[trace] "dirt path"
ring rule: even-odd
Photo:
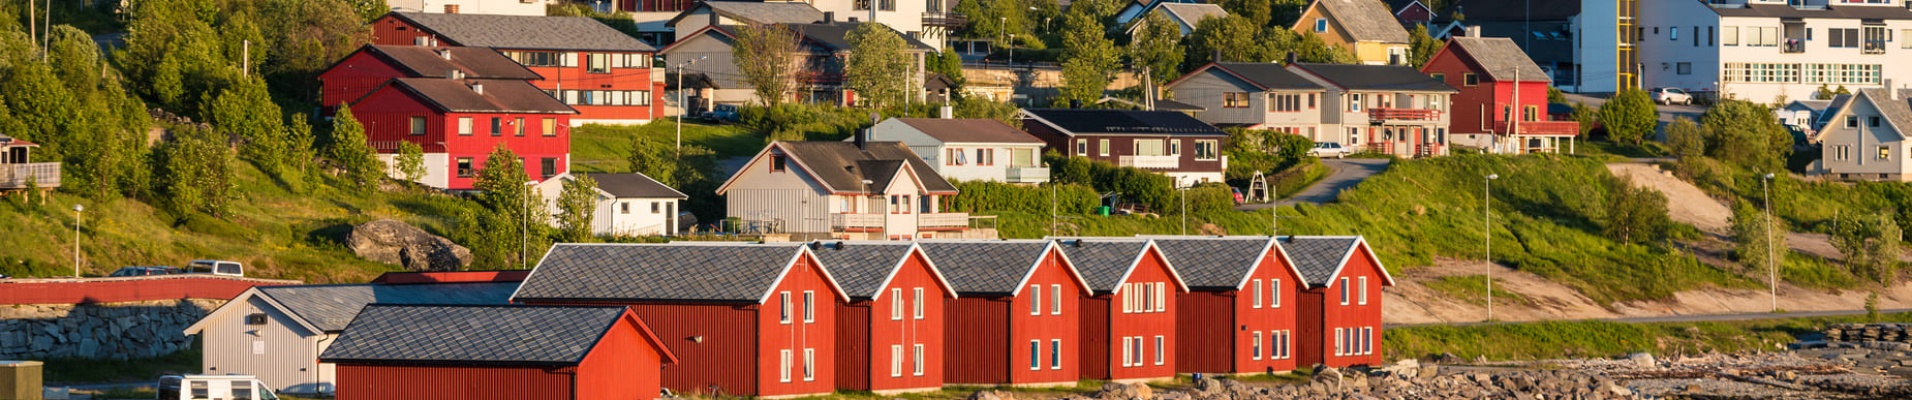
[[[1732,210],[1697,187],[1649,164],[1637,163],[1612,163],[1607,166],[1615,176],[1630,178],[1636,186],[1656,189],[1667,196],[1669,216],[1676,222],[1690,224],[1703,231],[1723,239],[1730,238]],[[1831,260],[1843,260],[1843,254],[1830,244],[1828,235],[1812,233],[1787,232],[1787,245],[1793,250]]]

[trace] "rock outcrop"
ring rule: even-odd
[[[408,271],[449,271],[458,270],[471,264],[473,259],[470,250],[445,238],[437,236],[397,220],[384,219],[370,222],[354,227],[346,238],[346,244],[356,255],[369,260],[404,266]]]

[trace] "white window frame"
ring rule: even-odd
[[[919,343],[912,346],[912,361],[913,365],[912,376],[924,376],[926,372],[924,358],[924,345]]]
[[[779,293],[781,306],[780,323],[783,324],[792,324],[794,313],[791,295],[790,291],[783,291]]]
[[[1041,284],[1030,285],[1031,294],[1030,299],[1030,315],[1041,315]]]
[[[1121,366],[1126,367],[1132,366],[1133,355],[1131,353],[1131,341],[1134,340],[1130,337],[1123,337],[1122,348],[1122,361]]]
[[[1340,300],[1339,304],[1345,306],[1350,304],[1349,279],[1343,276],[1340,280]]]
[[[1259,309],[1263,307],[1263,283],[1261,279],[1254,279],[1252,282],[1252,308]]]
[[[1165,336],[1161,335],[1154,336],[1154,365],[1158,366],[1165,365]]]
[[[913,304],[911,305],[913,312],[913,319],[918,320],[922,320],[925,318],[923,301],[924,303],[924,288],[920,287],[915,287],[913,290]]]
[[[1335,328],[1334,356],[1341,356],[1345,355],[1344,344],[1346,337],[1344,330],[1344,328]]]
[[[792,376],[791,372],[792,366],[792,351],[789,349],[782,349],[780,352],[780,382],[787,383],[792,381]]]
[[[891,304],[892,311],[891,316],[891,320],[902,320],[903,316],[903,310],[904,306],[901,294],[901,288],[892,288],[891,294],[893,297]]]
[[[814,292],[807,290],[803,292],[803,318],[805,323],[815,323]]]
[[[1155,312],[1166,312],[1167,308],[1166,304],[1168,300],[1166,282],[1158,282],[1155,284],[1157,287],[1154,293],[1155,295]]]
[[[1050,359],[1052,370],[1060,370],[1062,367],[1062,358],[1061,351],[1062,341],[1059,339],[1051,339]]]
[[[1133,343],[1134,348],[1135,358],[1134,366],[1141,366],[1145,364],[1145,347],[1146,343],[1144,337],[1136,336]]]
[[[1118,294],[1119,297],[1122,304],[1122,313],[1133,313],[1134,308],[1133,303],[1133,286],[1130,284],[1123,284],[1122,288],[1123,292]]]
[[[902,367],[903,349],[901,345],[892,345],[892,350],[891,377],[902,377]]]
[[[1270,286],[1269,298],[1270,308],[1281,308],[1281,279],[1269,279]]]
[[[1358,289],[1358,305],[1368,305],[1368,284],[1367,286],[1368,277],[1362,275],[1358,280],[1359,284]]]
[[[1256,360],[1261,360],[1263,357],[1262,348],[1263,350],[1262,341],[1263,335],[1261,331],[1251,332],[1252,338],[1251,355],[1251,359]]]
[[[1050,303],[1051,315],[1062,315],[1062,293],[1060,289],[1061,284],[1050,284],[1050,293],[1051,299]]]
[[[810,382],[815,380],[815,353],[814,348],[804,348],[804,372],[804,381]]]

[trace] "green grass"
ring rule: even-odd
[[[627,160],[633,139],[637,137],[669,143],[675,143],[677,137],[676,125],[672,119],[660,119],[648,124],[629,126],[587,125],[575,127],[572,131],[572,167],[579,172],[628,172],[630,168]],[[683,125],[683,144],[710,148],[719,158],[754,155],[762,149],[766,142],[762,134],[734,124],[712,125],[686,120]]]
[[[1822,258],[1789,251],[1779,268],[1780,278],[1787,283],[1808,288],[1827,290],[1842,290],[1856,288],[1862,283],[1843,267],[1834,265]],[[1763,266],[1746,266],[1754,270],[1763,269]]]
[[[1486,292],[1486,275],[1472,275],[1470,276],[1447,276],[1423,282],[1424,286],[1443,294],[1449,299],[1458,300],[1469,304],[1480,305],[1486,305],[1486,300],[1482,294]],[[1506,291],[1501,287],[1496,286],[1493,292],[1495,303],[1504,305],[1515,304],[1533,304],[1530,300],[1521,295]]]
[[[1862,322],[1865,316],[1847,317],[1780,319],[1716,322],[1678,323],[1629,323],[1598,321],[1562,321],[1464,326],[1414,326],[1390,328],[1382,338],[1391,359],[1411,358],[1450,353],[1466,360],[1485,355],[1489,360],[1532,360],[1576,357],[1587,358],[1608,357],[1643,351],[1659,355],[1713,352],[1771,351],[1803,334],[1817,331],[1829,323]],[[1883,317],[1888,322],[1912,322],[1912,314],[1888,314]]]
[[[201,370],[201,352],[196,341],[192,348],[156,358],[120,360],[59,359],[50,359],[45,361],[43,380],[47,382],[68,384],[79,383],[102,383],[151,381],[164,374],[195,373]]]

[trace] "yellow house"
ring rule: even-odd
[[[1381,0],[1315,0],[1305,11],[1292,29],[1302,33],[1312,33],[1320,37],[1328,44],[1350,49],[1363,64],[1407,65],[1410,45],[1409,35]]]

